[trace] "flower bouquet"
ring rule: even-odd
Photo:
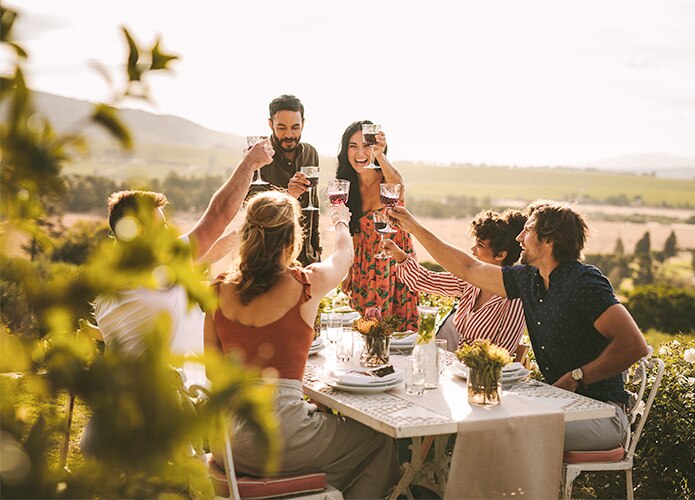
[[[490,406],[499,404],[501,400],[501,369],[512,360],[507,350],[492,344],[487,340],[477,340],[469,345],[465,345],[455,353],[459,360],[468,367],[468,397],[469,403],[480,406]]]
[[[353,322],[353,328],[359,332],[363,337],[364,345],[360,361],[361,365],[368,367],[380,366],[389,362],[389,354],[390,340],[396,318],[393,317],[383,318],[380,310],[375,307],[370,307],[365,310],[363,317],[358,319]]]

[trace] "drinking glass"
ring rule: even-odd
[[[388,233],[395,232],[394,230],[389,231],[388,222],[388,217],[384,211],[375,211],[373,214],[373,218],[375,229],[379,234],[380,238],[380,252],[374,255],[375,258],[380,259],[387,259],[391,257],[383,248],[383,237],[384,233]]]
[[[308,206],[302,210],[315,211],[320,210],[313,205],[313,195],[314,189],[318,183],[319,177],[319,166],[304,166],[306,167],[301,167],[301,171],[306,177],[310,184],[308,191],[309,199]]]
[[[392,184],[388,183],[382,183],[380,186],[380,202],[387,208],[391,208],[395,207],[400,199],[401,189],[402,188],[401,184],[395,183]],[[398,232],[388,224],[388,217],[385,218],[386,225],[383,231],[385,233],[394,233]]]
[[[439,372],[441,376],[444,371],[446,365],[447,349],[447,339],[436,339],[435,341],[438,351],[438,358]]]
[[[376,124],[364,123],[362,126],[363,140],[364,144],[370,147],[370,160],[369,164],[365,168],[379,169],[380,167],[374,164],[373,157],[373,146],[377,144],[376,135],[381,131],[381,126]]]
[[[327,321],[326,334],[328,342],[332,344],[336,343],[338,336],[342,330],[343,326],[343,315],[338,313],[329,313],[327,317]]]
[[[353,354],[353,333],[352,328],[347,327],[343,327],[337,332],[337,336],[335,348],[337,361],[341,363],[349,363]]]
[[[262,140],[267,139],[267,136],[246,136],[247,144],[247,149],[251,149],[255,144]],[[261,178],[261,173],[260,168],[254,172],[254,180],[250,183],[253,185],[265,185],[270,184]]]
[[[408,395],[422,396],[425,384],[425,374],[424,367],[420,360],[414,356],[410,356],[406,358],[405,369],[405,390]]]

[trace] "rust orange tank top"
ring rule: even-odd
[[[292,269],[292,276],[303,285],[303,290],[296,305],[280,318],[272,323],[259,327],[247,326],[228,318],[218,309],[214,313],[213,321],[224,353],[234,351],[242,354],[245,364],[263,369],[270,368],[277,370],[279,378],[296,379],[301,381],[315,330],[302,319],[300,312],[300,306],[311,298],[310,289],[311,285],[303,269]],[[223,274],[214,281],[216,291],[219,292],[219,284],[227,276]]]

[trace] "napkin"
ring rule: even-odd
[[[410,345],[415,343],[417,337],[417,333],[413,333],[404,337],[392,337],[390,343],[392,345]]]
[[[372,385],[386,385],[398,381],[401,375],[397,372],[381,377],[366,375],[355,371],[345,372],[329,371],[330,377],[337,383],[343,385],[365,386]]]

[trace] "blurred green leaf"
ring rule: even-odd
[[[140,81],[142,72],[138,66],[139,52],[137,45],[127,29],[128,28],[122,27],[122,30],[126,38],[129,48],[129,54],[127,64],[127,73],[130,81]]]
[[[17,55],[21,58],[25,59],[28,58],[28,53],[19,45],[15,43],[11,42],[7,44],[9,45],[8,46],[12,47]]]
[[[8,42],[11,38],[11,33],[14,22],[17,18],[17,14],[15,11],[8,9],[1,5],[0,6],[0,41],[4,42]]]
[[[118,117],[116,109],[103,103],[97,105],[91,119],[96,123],[102,126],[116,138],[127,151],[133,148],[132,138],[128,129]]]
[[[160,44],[160,40],[158,38],[152,49],[151,56],[151,61],[150,70],[157,70],[166,69],[168,64],[170,61],[179,59],[179,57],[174,55],[166,54],[162,53],[159,48]]]

